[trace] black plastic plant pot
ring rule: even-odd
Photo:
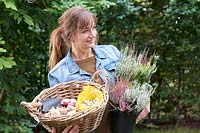
[[[118,110],[115,110],[110,112],[111,118],[111,133],[134,133],[135,131],[136,119],[138,115],[139,114],[137,114],[134,112],[128,112],[126,111],[122,112]]]

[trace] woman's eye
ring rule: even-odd
[[[88,31],[88,29],[84,29],[82,32],[84,33]]]
[[[82,33],[86,33],[87,32],[96,30],[96,26],[93,27],[89,29],[84,29],[83,28]]]

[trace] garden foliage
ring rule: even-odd
[[[154,118],[166,120],[170,119],[195,118],[199,118],[199,112],[200,101],[199,90],[200,84],[199,80],[200,70],[200,55],[199,51],[200,47],[200,0],[167,0],[163,1],[153,0],[98,0],[94,1],[90,0],[69,0],[71,1],[56,0],[52,1],[48,0],[0,0],[0,132],[30,132],[35,125],[34,121],[25,112],[18,104],[22,101],[30,101],[43,89],[48,87],[47,75],[48,71],[48,46],[50,33],[57,25],[57,18],[61,15],[63,11],[72,6],[77,5],[81,5],[89,9],[97,15],[99,23],[97,27],[99,32],[99,44],[109,44],[117,46],[120,49],[129,44],[135,44],[138,49],[149,48],[149,54],[155,51],[159,57],[157,64],[158,69],[151,81],[157,88],[152,98],[151,105],[151,114],[149,118],[154,119]]]

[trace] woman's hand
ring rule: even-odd
[[[79,132],[79,128],[78,125],[71,125],[67,127],[63,130],[63,132],[61,133],[78,133]],[[56,133],[56,130],[53,126],[52,129],[52,133]]]

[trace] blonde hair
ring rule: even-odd
[[[80,6],[75,6],[65,11],[59,19],[58,18],[59,27],[53,30],[50,36],[50,46],[49,51],[50,55],[49,62],[49,70],[51,70],[59,61],[65,57],[67,53],[71,46],[71,38],[80,28],[91,27],[92,25],[97,23],[97,19],[96,16],[89,11],[84,8]]]

